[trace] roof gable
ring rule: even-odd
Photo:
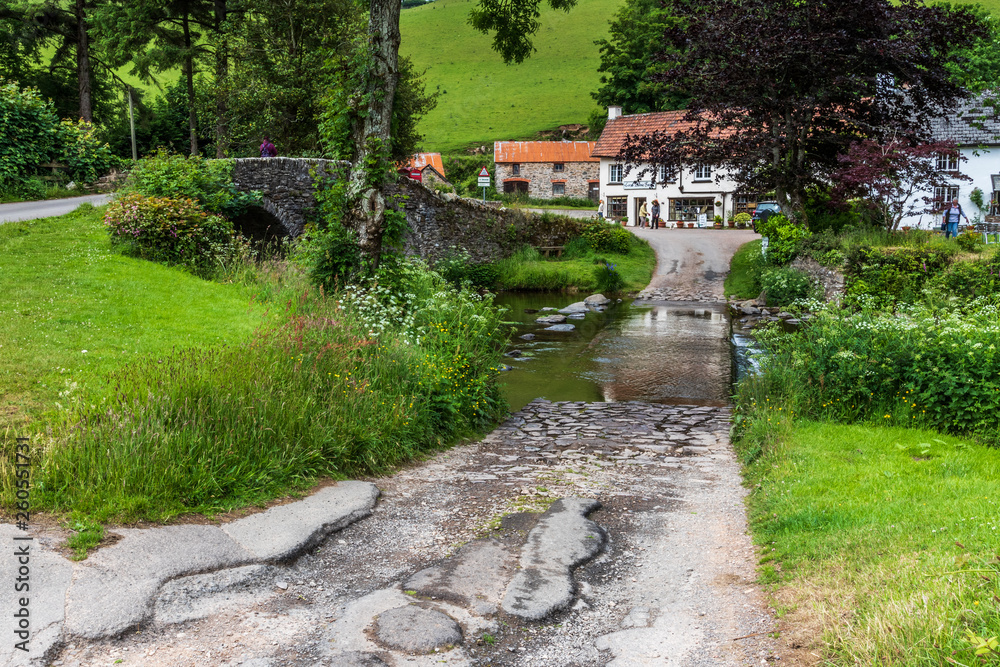
[[[422,171],[425,167],[430,166],[443,178],[445,173],[443,165],[443,161],[440,153],[421,153],[410,156],[405,162],[400,163],[400,168],[411,169],[415,168]]]
[[[932,139],[936,141],[952,141],[961,146],[995,145],[1000,144],[1000,119],[995,108],[985,104],[986,99],[994,97],[995,92],[973,97],[960,103],[949,113],[931,120],[930,127]]]

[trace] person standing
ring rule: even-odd
[[[599,220],[603,220],[605,217],[605,205],[603,199],[601,199],[597,208],[597,216]]]
[[[945,233],[946,239],[958,236],[958,226],[960,218],[965,218],[967,225],[970,221],[959,204],[957,198],[954,198],[949,207],[944,210],[943,221],[942,227]]]
[[[277,151],[275,146],[270,140],[268,136],[265,136],[261,145],[260,146],[260,157],[277,157]]]
[[[646,201],[644,200],[638,212],[639,222],[638,226],[642,227],[646,227],[649,214]]]
[[[651,216],[651,229],[659,229],[660,213],[660,205],[657,199],[654,199],[652,203],[650,212]]]

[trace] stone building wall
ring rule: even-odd
[[[590,180],[599,180],[600,162],[565,162],[563,171],[559,172],[553,170],[553,162],[537,163],[519,163],[519,176],[512,173],[512,163],[496,163],[496,189],[500,192],[504,191],[504,181],[510,178],[520,178],[529,180],[528,196],[540,199],[550,199],[554,196],[564,196],[587,199]],[[552,184],[553,180],[565,180],[565,195],[552,195]]]

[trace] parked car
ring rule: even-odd
[[[782,213],[780,206],[776,201],[766,201],[758,203],[752,215],[751,221],[754,233],[757,231],[757,225],[758,221],[766,221],[770,216]]]

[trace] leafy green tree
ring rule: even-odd
[[[670,50],[664,50],[664,36],[667,30],[676,27],[679,19],[673,11],[671,2],[660,0],[627,0],[610,23],[609,38],[595,41],[600,48],[601,63],[599,68],[601,87],[591,95],[601,107],[620,105],[626,114],[644,113],[684,108],[688,97],[656,77],[666,69],[666,60],[671,58]]]
[[[131,64],[133,74],[147,81],[154,81],[154,73],[164,73],[180,66],[187,93],[190,154],[199,154],[198,126],[196,109],[195,78],[200,61],[212,53],[212,48],[203,38],[216,26],[215,15],[216,3],[211,0],[111,0],[99,11],[98,20],[103,31],[105,43],[115,64],[120,65]]]

